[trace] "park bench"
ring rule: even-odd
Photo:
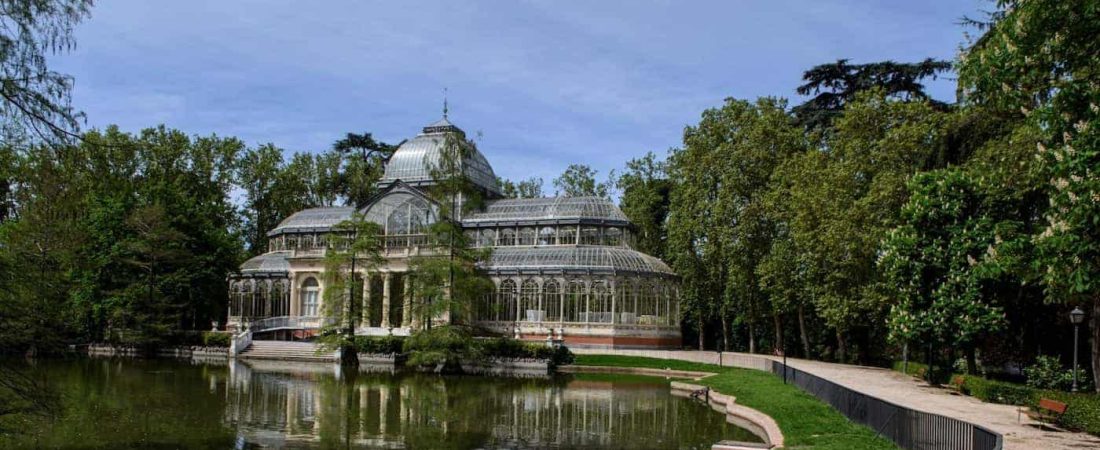
[[[1018,415],[1022,413],[1026,414],[1030,417],[1040,421],[1040,423],[1050,425],[1060,420],[1069,407],[1066,403],[1046,398],[1041,398],[1036,408],[1033,410],[1029,408],[1019,408]]]
[[[965,383],[965,377],[961,375],[954,375],[949,382],[949,386],[956,391],[961,392],[963,391],[963,387]]]

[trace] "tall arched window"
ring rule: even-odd
[[[606,281],[595,281],[593,285],[589,302],[589,313],[588,322],[603,323],[610,323],[612,318],[611,292]]]
[[[583,316],[585,312],[585,302],[586,288],[584,280],[570,280],[565,301],[563,322],[583,322]]]
[[[515,240],[515,230],[510,228],[504,228],[499,231],[498,235],[498,239],[497,246],[512,246],[516,245]]]
[[[542,306],[544,313],[544,321],[551,322],[556,322],[561,320],[561,299],[562,294],[560,285],[557,280],[549,279],[544,282],[542,292]]]
[[[316,278],[310,277],[302,282],[300,295],[301,301],[301,307],[300,316],[307,316],[311,317],[319,315],[320,297],[320,287]]]
[[[638,320],[640,324],[651,325],[657,324],[658,320],[658,301],[657,286],[653,283],[644,283],[639,286],[638,307]]]
[[[497,306],[494,319],[497,321],[514,321],[516,318],[516,300],[517,290],[515,281],[510,279],[506,279],[501,282],[497,292],[498,296]]]
[[[523,321],[538,322],[542,321],[543,312],[539,307],[538,283],[532,279],[527,279],[522,283],[521,290],[519,312],[519,320]]]

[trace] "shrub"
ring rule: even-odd
[[[225,332],[220,332],[206,331],[202,333],[202,345],[209,347],[230,347],[231,338],[230,334]]]
[[[507,337],[483,339],[477,341],[477,349],[480,356],[484,358],[511,358],[545,360],[553,367],[570,364],[574,361],[574,356],[568,348],[564,346],[551,347],[539,342],[525,342]]]
[[[415,333],[404,341],[403,349],[409,356],[407,362],[409,366],[429,367],[433,366],[445,370],[453,370],[460,366],[461,361],[477,360],[477,355],[473,345],[473,339],[465,328],[454,326],[442,326],[427,330],[422,330]]]
[[[398,354],[403,352],[404,344],[404,339],[396,336],[355,336],[353,343],[358,353],[363,354]]]
[[[983,401],[993,403],[1019,405],[1028,405],[1035,404],[1038,400],[1034,398],[1036,391],[1023,385],[1018,384],[992,380],[976,376],[964,376],[964,380],[960,390],[964,393],[973,396]]]
[[[1034,364],[1023,369],[1027,379],[1027,385],[1034,388],[1041,389],[1069,391],[1072,386],[1074,371],[1071,369],[1065,369],[1058,358],[1054,356],[1039,355]],[[1085,380],[1085,374],[1083,370],[1078,369],[1077,374],[1079,380]]]
[[[1073,393],[1054,391],[1042,391],[1036,396],[1036,405],[1039,397],[1053,399],[1067,403],[1068,407],[1060,422],[1061,425],[1067,428],[1084,431],[1094,435],[1100,435],[1100,395],[1093,394]]]

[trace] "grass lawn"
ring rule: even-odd
[[[843,449],[897,449],[895,445],[887,439],[879,437],[869,428],[850,421],[836,410],[794,386],[783,384],[782,379],[770,373],[754,370],[719,366],[681,361],[625,356],[595,355],[577,355],[575,364],[580,365],[653,368],[712,372],[718,374],[693,383],[706,385],[719,392],[735,396],[737,403],[760,411],[772,417],[778,424],[784,435],[786,448]]]

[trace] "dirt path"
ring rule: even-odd
[[[1025,415],[1019,418],[1015,406],[984,403],[972,397],[957,394],[947,389],[932,387],[912,377],[888,369],[828,363],[788,358],[788,365],[829,380],[854,390],[913,409],[955,418],[986,427],[1003,435],[1006,450],[1061,449],[1100,449],[1100,438],[1082,433],[1041,430],[1037,423]],[[601,353],[676,359],[717,364],[719,356],[713,352],[676,351],[612,350],[579,349],[576,353]],[[721,358],[724,365],[751,365],[751,361],[769,357],[736,353],[724,353]]]

